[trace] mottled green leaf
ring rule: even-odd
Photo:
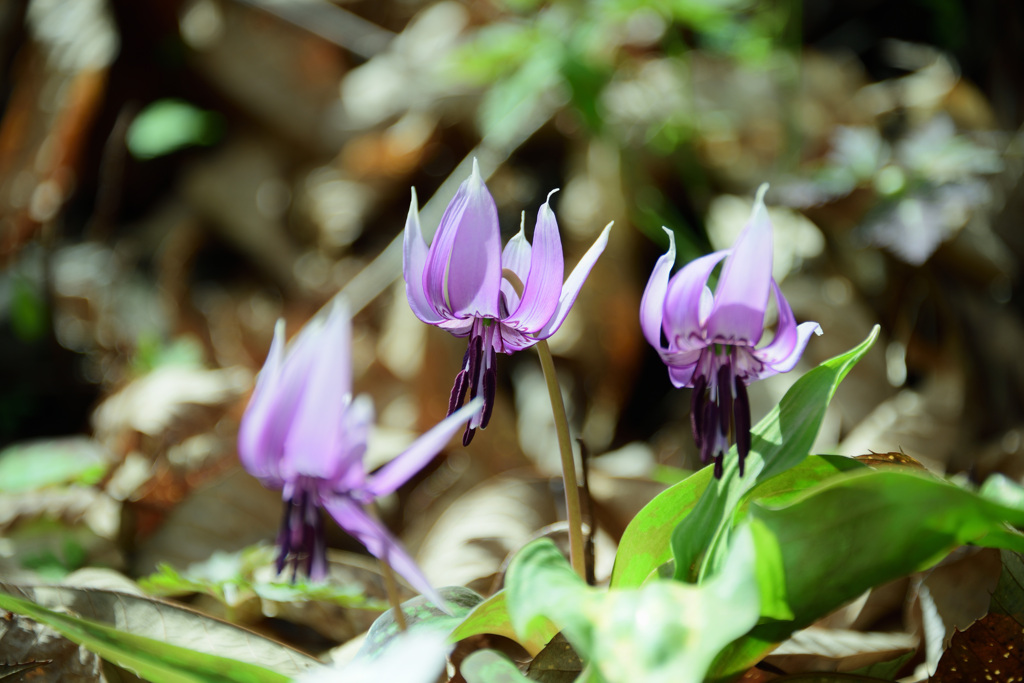
[[[433,630],[448,633],[454,630],[474,608],[483,602],[482,597],[471,589],[459,586],[439,588],[439,593],[452,614],[446,613],[424,596],[418,596],[401,604],[408,631]],[[372,658],[385,650],[388,644],[402,633],[395,619],[393,610],[388,610],[374,621],[360,650],[358,656]]]
[[[592,680],[661,682],[701,680],[717,652],[755,625],[759,611],[757,579],[754,570],[754,547],[749,531],[742,529],[736,533],[725,570],[698,587],[671,580],[653,580],[638,588],[603,590],[589,587],[573,573],[565,559],[550,540],[539,540],[525,547],[511,562],[506,580],[512,622],[519,633],[528,634],[549,619],[556,624],[587,664],[584,674]]]
[[[523,675],[513,663],[504,656],[492,650],[479,650],[469,655],[460,665],[460,670],[467,683],[528,683],[529,679]]]
[[[149,680],[176,683],[212,683],[226,681],[245,683],[283,683],[289,680],[288,676],[249,663],[200,652],[121,630],[90,620],[48,609],[33,602],[0,592],[0,608],[27,616],[54,629],[70,640],[85,647],[111,662]]]

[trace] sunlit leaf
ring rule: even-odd
[[[891,470],[855,472],[826,482],[785,507],[751,506],[762,603],[762,615],[776,617],[764,620],[746,637],[734,643],[716,664],[714,673],[726,677],[737,674],[758,661],[774,645],[869,588],[933,565],[956,547],[967,543],[1024,550],[1024,536],[1006,527],[1007,522],[1024,526],[1024,508],[1015,509],[1001,506],[943,480],[912,472]]]
[[[495,594],[477,606],[451,634],[451,641],[457,641],[479,634],[491,634],[504,636],[517,641],[532,655],[537,655],[558,631],[557,627],[550,623],[536,625],[530,633],[520,637],[513,628],[507,607],[508,592],[503,590]]]
[[[251,683],[282,683],[289,680],[288,676],[250,663],[203,652],[121,630],[90,620],[51,610],[24,599],[0,592],[0,608],[22,614],[53,628],[70,640],[80,644],[111,662],[150,680],[159,681],[201,682],[232,681]],[[272,641],[265,641],[269,645],[273,645]]]
[[[725,569],[698,587],[670,580],[652,580],[640,588],[602,590],[589,587],[571,571],[565,558],[549,540],[539,540],[525,547],[511,562],[506,581],[512,622],[520,634],[528,635],[549,620],[555,623],[587,664],[592,680],[661,682],[701,680],[717,651],[756,624],[759,608],[757,581],[753,573],[753,541],[745,528],[736,533]]]
[[[124,656],[130,663],[134,647],[144,647],[157,666],[164,656],[173,661],[178,655],[149,647],[148,640],[178,652],[193,652],[200,660],[203,655],[235,659],[250,665],[269,668],[287,675],[296,675],[317,665],[317,661],[297,651],[251,632],[184,607],[154,599],[99,589],[83,589],[55,586],[17,586],[0,583],[0,607],[38,619],[118,665],[134,670],[131,665],[122,663]],[[73,621],[61,621],[66,615],[49,618],[58,609],[74,615]],[[97,648],[97,643],[104,648],[113,648],[111,656]],[[128,651],[122,657],[121,649]]]

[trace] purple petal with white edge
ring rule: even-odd
[[[664,301],[665,316],[663,324],[670,348],[684,350],[702,348],[707,345],[707,335],[703,327],[702,313],[706,315],[706,300],[710,293],[706,285],[708,279],[719,262],[728,255],[728,251],[719,251],[695,259],[683,267],[670,281]]]
[[[407,298],[414,314],[422,321],[428,324],[437,324],[443,320],[439,313],[432,307],[424,290],[423,277],[428,251],[428,247],[423,236],[418,214],[416,191],[413,187],[411,203],[403,235],[403,272],[406,285]]]
[[[524,280],[525,285],[521,301],[508,320],[509,324],[521,330],[535,332],[543,328],[549,321],[558,306],[562,288],[564,271],[563,253],[556,218],[549,204],[553,190],[547,200],[539,209],[532,248],[532,254],[528,279]]]
[[[256,385],[240,423],[238,435],[238,454],[245,469],[251,474],[270,486],[277,488],[281,486],[278,464],[283,451],[283,443],[290,419],[282,419],[279,411],[287,406],[280,403],[279,393],[281,382],[281,371],[284,360],[285,334],[285,320],[279,320],[276,325],[273,340],[265,363],[258,377]]]
[[[378,521],[370,516],[359,503],[344,495],[338,494],[325,496],[323,500],[324,507],[340,526],[348,533],[360,541],[370,553],[379,559],[383,559],[415,589],[424,595],[444,611],[450,614],[450,610],[416,564],[387,529]]]
[[[649,344],[656,349],[663,349],[661,336],[666,294],[671,270],[674,265],[676,256],[674,233],[667,228],[662,228],[669,236],[669,250],[659,258],[653,269],[643,295],[640,307],[640,322],[643,333]]]
[[[531,246],[525,236],[525,211],[522,215],[520,231],[507,243],[502,253],[502,262],[503,270],[509,270],[518,277],[521,284],[525,282],[529,273],[532,251]],[[520,292],[503,276],[501,289],[505,296],[506,310],[510,313],[518,307],[520,299]]]
[[[474,160],[472,175],[461,186],[446,210],[427,256],[424,277],[425,295],[437,312],[451,317],[462,318],[469,316],[498,318],[501,281],[501,248],[497,208],[479,172],[478,163]]]
[[[417,473],[441,451],[455,433],[472,417],[480,412],[484,404],[484,400],[478,397],[442,421],[415,441],[411,446],[369,478],[364,489],[376,498],[392,493]]]
[[[313,363],[303,370],[308,376],[285,445],[285,454],[281,464],[282,475],[286,480],[302,476],[333,480],[337,478],[342,466],[347,436],[344,432],[345,411],[351,398],[351,369],[350,365],[351,323],[347,308],[343,303],[334,306],[322,327],[306,329],[302,334],[308,334],[310,347],[307,356]]]
[[[595,242],[584,255],[564,283],[558,305],[550,319],[541,330],[533,334],[537,339],[546,339],[555,333],[565,320],[591,270],[607,245],[609,233],[613,223],[609,223],[603,230]]]
[[[714,307],[705,324],[709,340],[724,342],[743,342],[755,345],[761,338],[772,276],[772,228],[763,199],[767,185],[762,185],[756,197],[751,217],[736,242],[729,257],[726,261],[714,297]]]

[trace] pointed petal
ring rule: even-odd
[[[444,448],[456,431],[473,416],[479,413],[484,404],[483,398],[477,398],[445,419],[420,437],[405,451],[370,477],[364,489],[376,498],[392,493],[417,473]]]
[[[442,599],[413,560],[389,531],[378,521],[370,516],[359,503],[346,496],[338,494],[325,497],[323,501],[325,507],[341,528],[360,541],[373,556],[384,560],[412,586],[446,612],[450,612]]]
[[[281,414],[286,406],[280,404],[281,369],[284,361],[285,327],[283,318],[277,322],[273,339],[266,361],[258,377],[257,383],[240,423],[238,435],[238,454],[243,465],[248,472],[268,485],[279,488],[281,484],[279,469],[279,461],[283,451],[283,441],[291,418]]]
[[[539,208],[534,238],[528,279],[524,280],[525,286],[521,301],[508,320],[509,324],[528,333],[538,331],[546,325],[558,306],[562,288],[564,271],[563,253],[556,218],[549,204],[552,191],[546,202]]]
[[[443,319],[431,305],[424,290],[423,277],[428,248],[423,236],[418,214],[416,191],[413,187],[411,203],[403,235],[403,272],[406,285],[407,298],[414,314],[422,321],[429,324],[436,324]]]
[[[525,283],[529,275],[532,252],[531,246],[525,236],[525,212],[522,217],[520,230],[506,245],[502,253],[502,262],[503,270],[509,270],[517,276],[521,283]],[[510,313],[518,307],[520,299],[520,293],[504,276],[501,284],[502,292],[505,296],[506,310]]]
[[[725,342],[742,342],[754,345],[759,341],[763,332],[764,317],[768,302],[772,271],[772,227],[762,198],[767,186],[762,186],[758,193],[751,216],[725,264],[714,297],[714,306],[706,325],[709,340]]]
[[[728,255],[727,251],[719,251],[695,259],[683,267],[669,282],[664,304],[665,312],[664,329],[671,350],[684,350],[702,348],[707,345],[708,337],[703,326],[702,313],[706,307],[705,299],[711,295],[705,284],[719,262]]]
[[[644,292],[640,307],[640,322],[643,333],[649,344],[656,349],[662,350],[661,336],[666,294],[671,270],[675,262],[676,252],[673,232],[667,228],[663,228],[669,237],[669,250],[659,258],[655,265]]]
[[[497,208],[479,172],[478,163],[474,160],[472,175],[461,186],[446,210],[427,255],[424,276],[426,297],[436,311],[449,317],[498,317],[501,280],[501,248]]]
[[[776,333],[771,343],[762,348],[753,350],[752,355],[767,367],[767,372],[759,373],[758,378],[790,371],[799,360],[812,334],[821,334],[821,327],[816,322],[806,322],[796,326],[792,309],[773,279],[772,285],[778,307],[778,321]]]
[[[546,339],[555,333],[565,320],[591,270],[607,245],[609,233],[613,223],[609,223],[603,230],[595,242],[584,255],[566,280],[562,287],[558,305],[551,317],[541,330],[532,335],[539,339]]]
[[[338,477],[346,449],[351,447],[347,442],[348,436],[344,431],[344,416],[351,400],[351,375],[350,360],[351,324],[347,307],[336,304],[323,324],[305,329],[302,340],[307,346],[302,349],[304,367],[294,369],[307,377],[285,444],[285,452],[281,467],[282,474],[287,481],[302,476],[332,480]],[[296,356],[301,349],[296,348],[291,355]]]

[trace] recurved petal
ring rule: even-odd
[[[563,254],[556,218],[549,204],[552,191],[538,212],[528,278],[524,281],[525,285],[521,301],[508,319],[509,324],[528,333],[539,331],[548,323],[559,304],[563,282],[564,269]]]
[[[696,363],[684,366],[669,366],[668,369],[670,380],[676,388],[683,388],[692,386],[693,378],[697,365]]]
[[[423,594],[440,608],[450,614],[450,610],[413,560],[384,526],[365,511],[359,503],[344,495],[338,494],[325,496],[323,503],[328,512],[343,529],[362,543],[372,555],[380,559],[386,560],[391,567],[408,581],[411,586]]]
[[[363,488],[375,498],[387,495],[393,492],[417,473],[444,448],[453,435],[473,416],[479,413],[484,404],[483,399],[478,397],[439,423],[420,437],[405,451],[370,477]]]
[[[778,307],[778,321],[776,333],[771,343],[762,348],[753,350],[753,355],[773,372],[771,374],[788,372],[795,366],[802,354],[811,335],[822,333],[820,326],[814,322],[806,322],[797,326],[792,310],[776,282],[772,279],[772,286]]]
[[[721,260],[727,256],[728,251],[719,251],[695,259],[682,268],[669,282],[664,305],[665,310],[664,329],[669,342],[669,348],[676,350],[687,350],[706,346],[707,334],[704,328],[705,317],[708,313],[706,300],[710,295],[707,285],[708,278]]]
[[[674,233],[667,228],[662,228],[669,236],[669,250],[659,258],[655,265],[644,292],[640,307],[640,322],[643,333],[649,344],[656,349],[662,349],[661,335],[666,296],[671,270],[674,265],[676,256]]]
[[[506,245],[502,253],[502,261],[503,271],[508,270],[515,274],[521,283],[525,282],[529,274],[532,249],[525,236],[525,212],[522,217],[520,230]],[[505,296],[506,310],[510,313],[516,310],[519,304],[521,291],[517,290],[503,275],[501,290]]]
[[[584,255],[563,284],[557,307],[549,320],[540,331],[532,335],[539,339],[546,339],[557,331],[566,318],[590,272],[607,245],[610,231],[614,223],[609,223],[603,230],[595,242]]]
[[[414,314],[422,321],[429,324],[438,324],[443,318],[431,305],[424,290],[424,272],[428,248],[423,236],[418,214],[416,191],[413,187],[411,203],[403,235],[403,272],[406,285],[407,298]]]
[[[288,406],[281,403],[279,394],[281,390],[281,370],[284,362],[285,330],[284,320],[279,320],[276,325],[273,340],[265,363],[258,377],[257,383],[240,423],[238,435],[238,451],[241,462],[248,472],[270,486],[280,487],[279,461],[283,451],[283,443],[290,417],[286,414]]]
[[[424,286],[427,299],[436,311],[448,317],[498,317],[501,280],[501,244],[496,205],[480,174],[475,159],[472,174],[461,186],[446,210],[427,256],[424,274]]]
[[[710,340],[726,342],[744,342],[753,345],[759,341],[763,332],[764,316],[768,301],[772,270],[772,227],[763,200],[767,186],[763,184],[758,193],[751,216],[725,263],[714,297],[714,305],[705,326]]]
[[[302,476],[331,480],[337,479],[347,447],[344,417],[351,398],[351,372],[350,363],[351,321],[345,304],[336,304],[323,324],[308,328],[302,332],[304,346],[293,351],[297,363],[294,369],[296,376],[304,376],[305,385],[298,400],[294,417],[285,442],[285,452],[281,467],[282,476],[287,480]],[[287,362],[285,372],[294,371]]]

